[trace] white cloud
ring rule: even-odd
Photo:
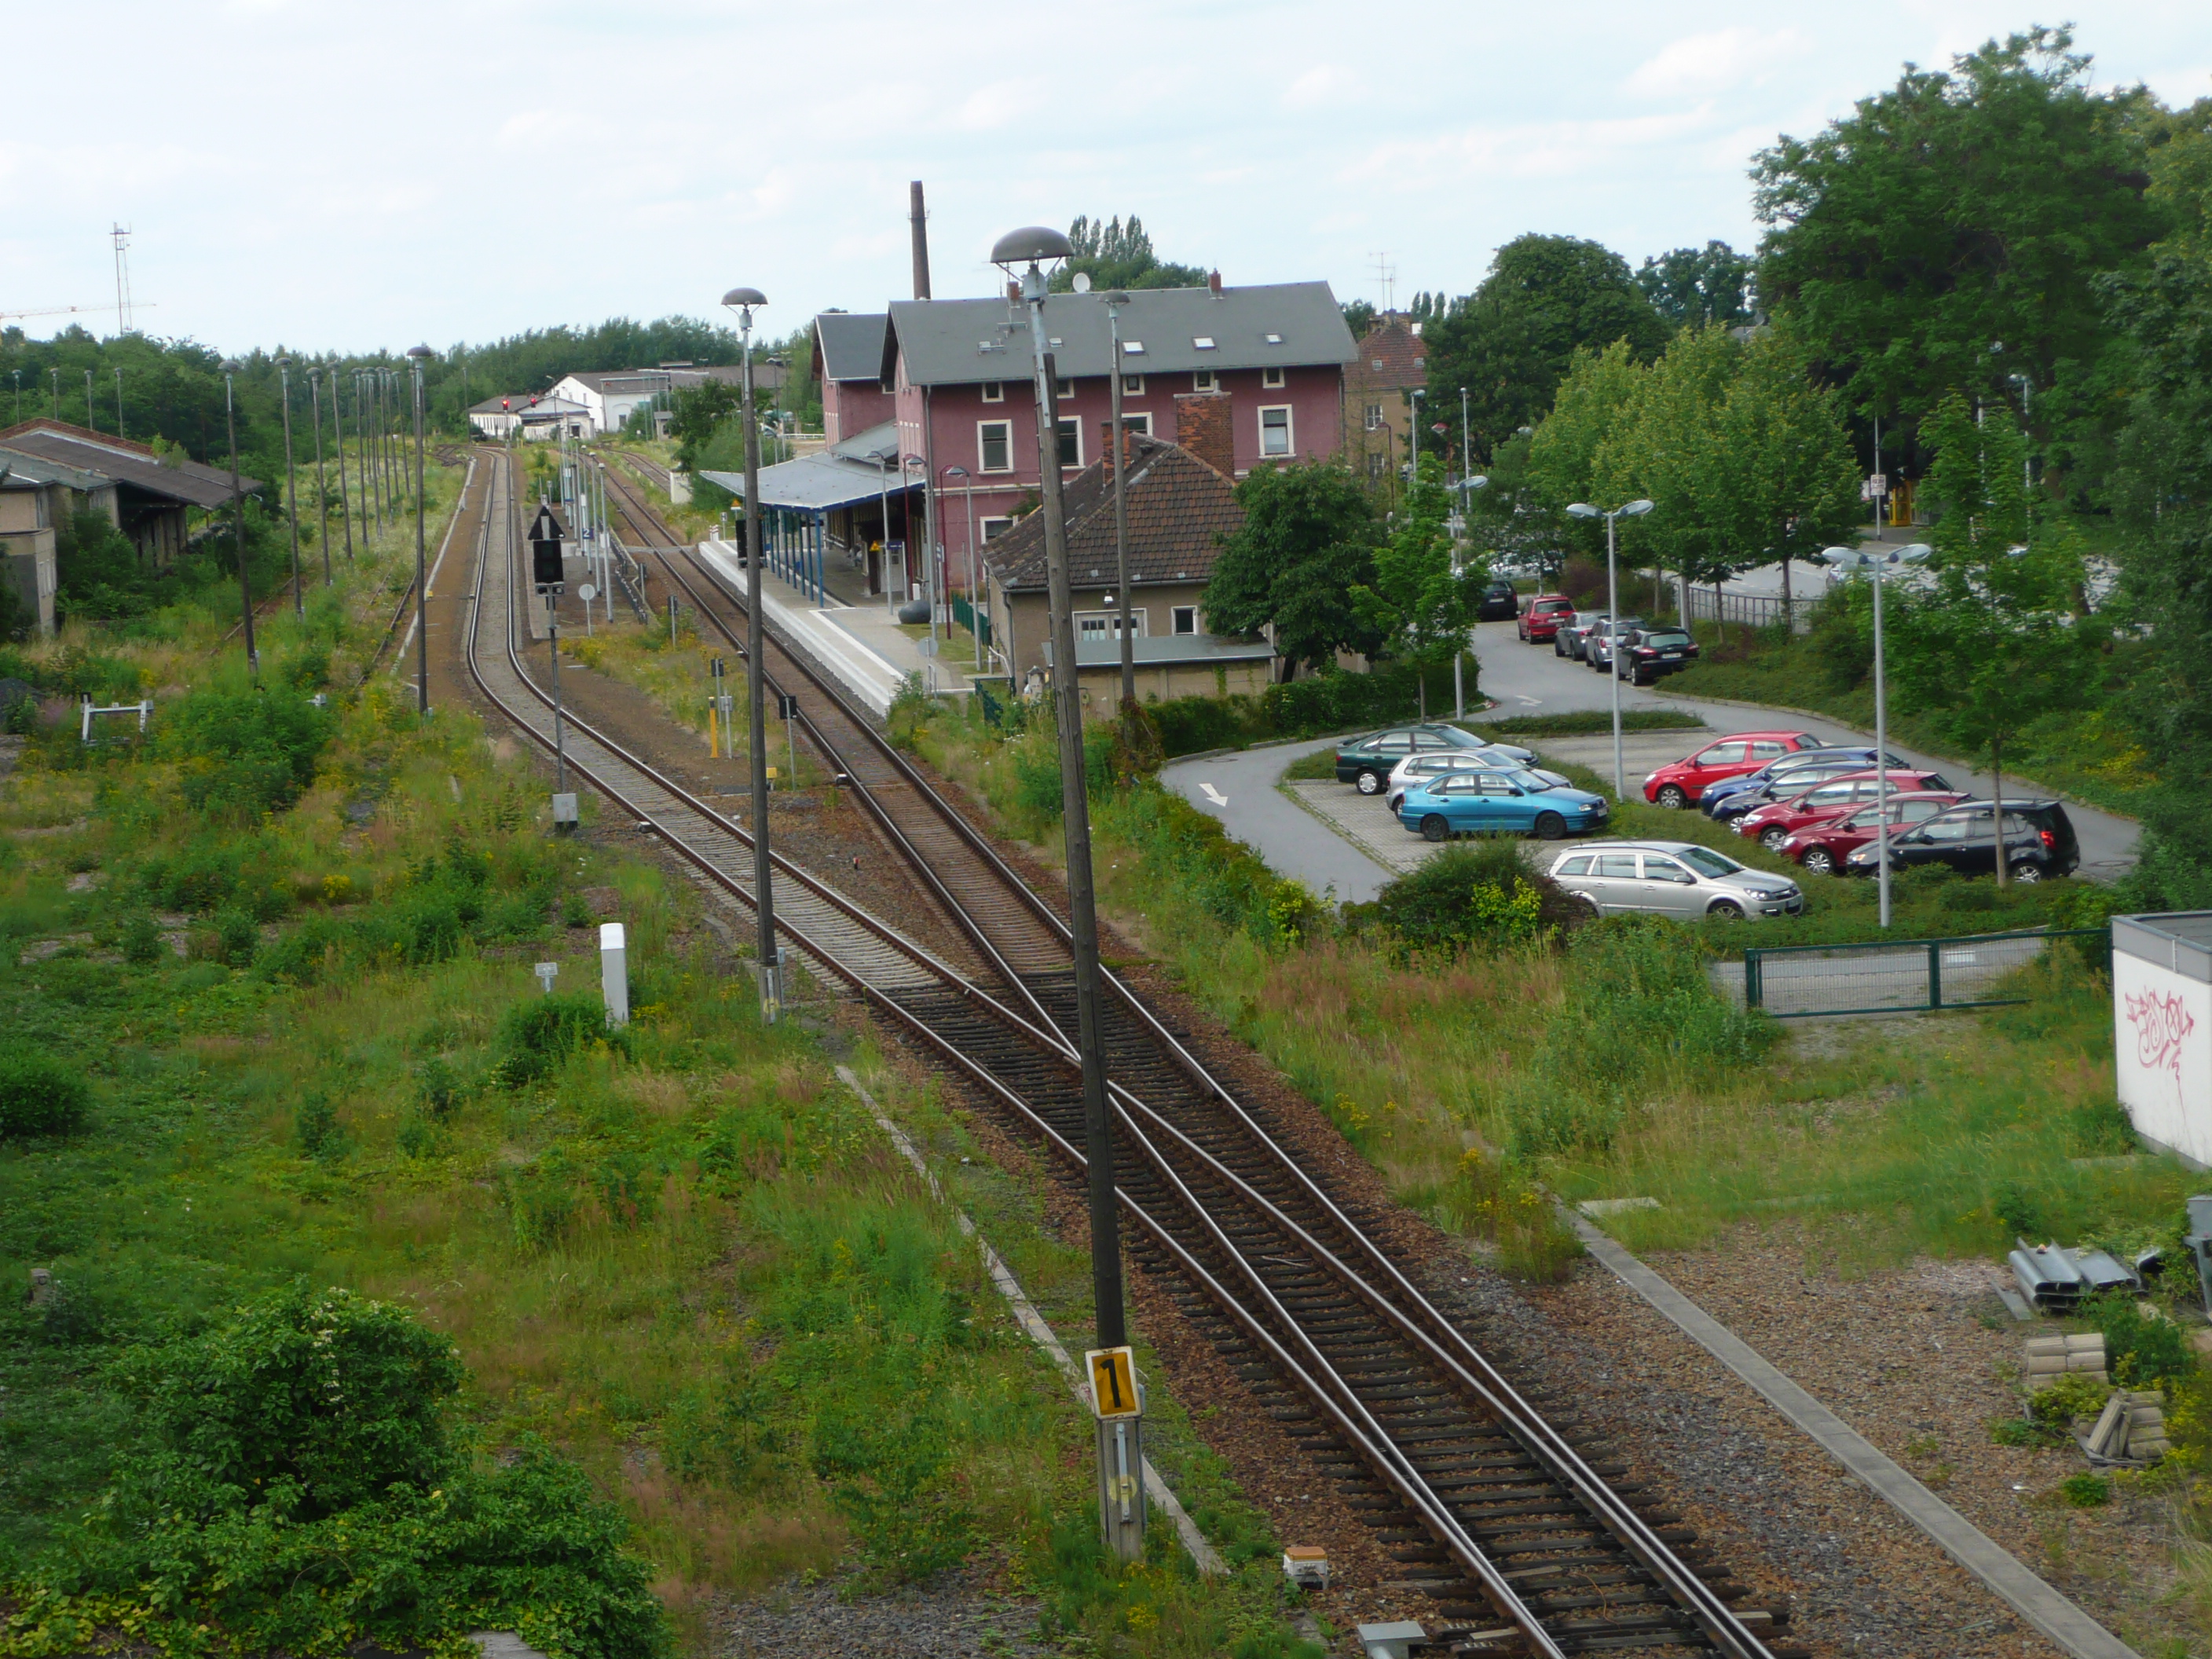
[[[1706,95],[1764,81],[1773,67],[1804,54],[1812,44],[1793,30],[1763,32],[1732,27],[1674,40],[1644,63],[1627,77],[1626,89],[1632,94],[1656,99]]]
[[[1337,64],[1313,67],[1293,79],[1283,92],[1280,101],[1285,109],[1301,111],[1341,106],[1353,101],[1365,90],[1358,77]]]

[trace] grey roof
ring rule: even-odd
[[[1289,366],[1341,365],[1356,358],[1358,349],[1327,282],[1224,288],[1218,295],[1206,288],[1133,290],[1121,319],[1126,372],[1133,374]],[[891,302],[879,376],[888,383],[901,355],[912,385],[939,385],[1026,379],[1032,374],[1030,328],[1021,307],[997,296],[990,299]],[[1109,323],[1102,293],[1050,295],[1043,310],[1048,347],[1063,377],[1102,376],[1111,372]]]
[[[85,494],[106,486],[112,482],[100,475],[28,453],[0,447],[0,488],[28,489],[58,484]]]
[[[894,493],[909,486],[896,473],[876,463],[896,461],[899,454],[896,424],[886,421],[824,450],[759,470],[762,505],[820,512],[878,498],[887,488]],[[744,494],[743,473],[708,470],[702,475],[742,500]]]
[[[1132,641],[1133,665],[1140,668],[1178,664],[1257,660],[1272,660],[1273,648],[1264,641],[1247,641],[1209,635],[1138,635]],[[1078,638],[1076,650],[1078,668],[1117,665],[1120,660],[1119,641],[1110,635]],[[1052,643],[1048,635],[1044,642],[1044,658],[1049,666]]]
[[[0,432],[0,450],[58,463],[165,500],[207,507],[221,506],[232,499],[229,471],[187,459],[164,460],[146,446],[58,422],[34,419]],[[263,486],[256,480],[241,477],[239,488],[245,493],[255,493]]]
[[[2120,915],[2112,918],[2112,937],[2114,948],[2125,954],[2167,967],[2172,973],[2203,982],[2212,980],[2212,911]]]
[[[881,374],[887,318],[884,313],[823,313],[815,319],[817,338],[823,362],[823,377],[829,381],[878,380]]]

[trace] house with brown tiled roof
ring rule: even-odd
[[[1426,386],[1425,346],[1416,323],[1401,313],[1381,313],[1358,344],[1356,359],[1346,366],[1344,454],[1347,464],[1377,488],[1395,491],[1405,459],[1413,407],[1409,392]]]
[[[1273,653],[1268,643],[1216,636],[1206,627],[1202,599],[1224,538],[1244,521],[1226,463],[1232,462],[1228,398],[1217,394],[1190,394],[1176,398],[1181,446],[1130,431],[1125,467],[1132,635],[1138,696],[1145,701],[1262,690],[1269,680]],[[1064,507],[1079,676],[1088,718],[1111,718],[1119,701],[1120,608],[1111,459],[1109,450],[1064,485]],[[1043,514],[1033,511],[988,542],[982,551],[993,650],[1017,690],[1040,690],[1050,669]],[[1110,445],[1110,432],[1101,423],[1100,448]],[[1219,453],[1210,460],[1202,452],[1211,441]]]

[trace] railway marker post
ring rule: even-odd
[[[1100,1005],[1100,974],[1086,784],[1083,707],[1075,644],[1058,441],[1057,373],[1045,323],[1047,279],[1043,265],[1067,261],[1073,252],[1066,235],[1049,228],[1029,226],[1002,236],[991,251],[991,261],[1017,283],[1029,316],[1051,627],[1051,672],[1060,763],[1071,944],[1085,1128],[1085,1139],[1097,1345],[1102,1352],[1126,1347],[1127,1339],[1119,1243],[1113,1123],[1109,1113]],[[1126,1419],[1111,1443],[1101,1425],[1101,1481],[1136,1468],[1119,1462],[1129,1437]],[[1119,1501],[1105,1522],[1108,1542],[1121,1549]],[[1139,1494],[1130,1505],[1140,1546],[1143,1504]]]
[[[1110,1551],[1121,1561],[1143,1559],[1146,1505],[1141,1480],[1143,1388],[1135,1379],[1133,1351],[1127,1344],[1085,1352],[1085,1368],[1090,1382],[1098,1442],[1098,1490],[1102,1532]]]

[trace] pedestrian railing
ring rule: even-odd
[[[1713,620],[1759,629],[1773,628],[1783,622],[1785,606],[1780,596],[1733,592],[1692,586],[1688,592],[1688,608],[1692,623]],[[1793,594],[1787,607],[1792,633],[1809,632],[1811,616],[1820,597]]]
[[[982,644],[987,647],[994,643],[990,617],[973,605],[965,596],[956,593],[952,596],[951,608],[955,620],[972,633],[980,635]]]
[[[1985,1007],[2021,1002],[2022,996],[1997,994],[2008,975],[2034,962],[2058,941],[2070,942],[2094,965],[2110,969],[2110,929],[2100,928],[2022,932],[1860,944],[1745,948],[1740,989],[1744,1006],[1781,1018]]]

